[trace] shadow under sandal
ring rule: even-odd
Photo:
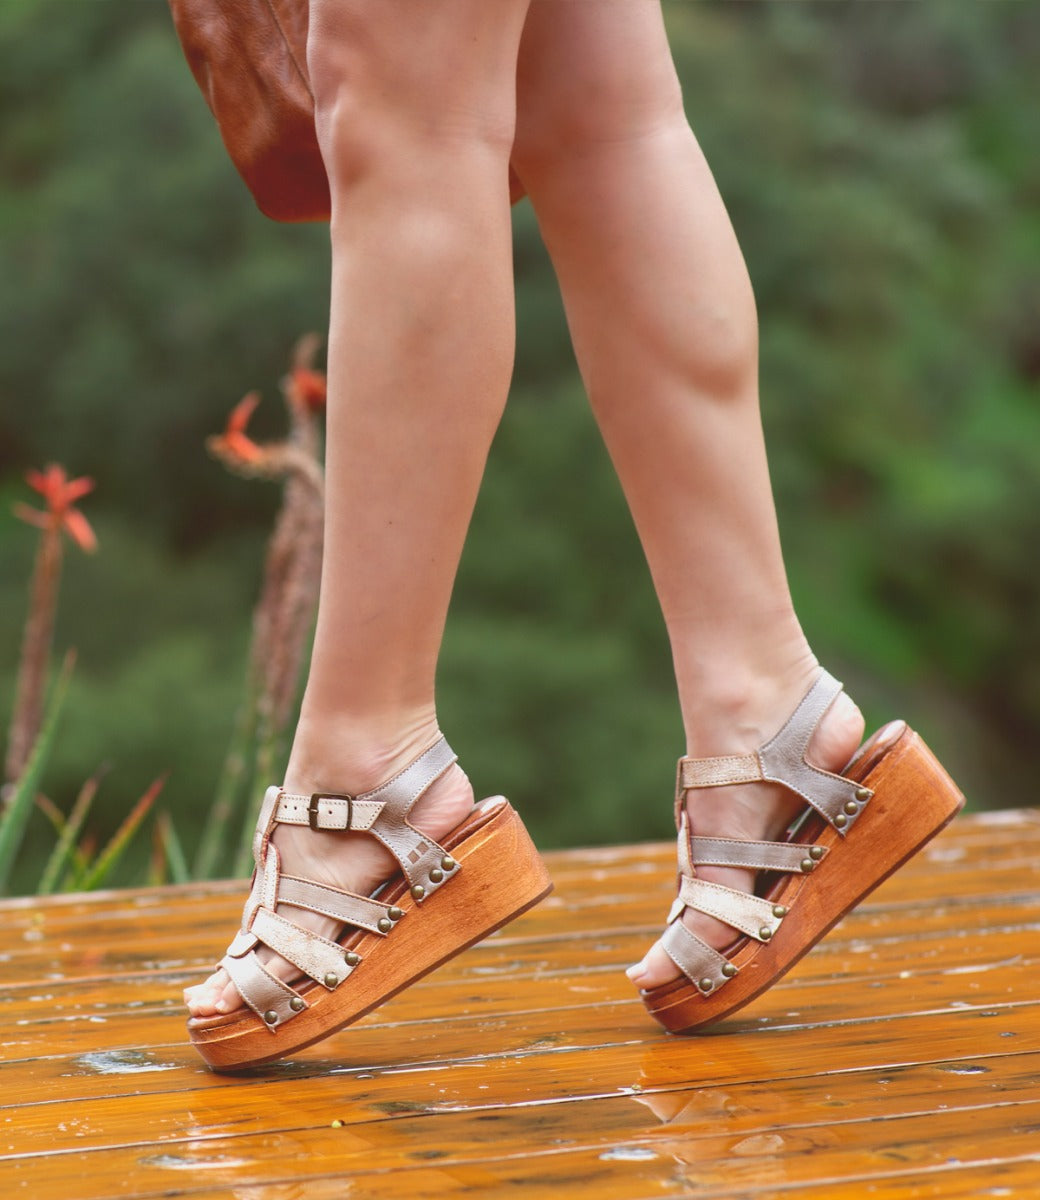
[[[808,764],[805,753],[820,720],[843,689],[841,684],[823,671],[781,731],[755,753],[714,758],[679,760],[676,801],[681,885],[661,943],[684,977],[641,992],[647,1008],[668,1030],[678,1033],[707,1027],[744,1006],[777,981],[849,911],[950,822],[963,805],[963,795],[917,734],[900,721],[885,726],[864,744],[840,776]],[[774,843],[699,836],[690,828],[683,803],[687,789],[759,782],[778,782],[803,797],[808,806],[792,825],[784,842]],[[725,951],[715,951],[681,922],[687,907],[728,923],[739,936]],[[758,871],[756,894],[748,894],[697,878],[697,868],[707,866],[741,867]]]
[[[297,797],[272,786],[265,795],[254,840],[255,871],[240,930],[221,962],[246,1004],[231,1014],[188,1020],[190,1039],[211,1068],[232,1071],[263,1064],[298,1050],[346,1026],[428,972],[534,905],[553,889],[548,874],[517,813],[501,796],[484,801],[440,844],[407,824],[415,802],[457,759],[443,737],[390,780],[364,795],[318,794]],[[377,838],[396,858],[401,870],[368,898],[281,873],[277,849],[270,839],[277,823],[308,825],[315,831],[360,831]],[[300,927],[283,915],[288,906],[323,914],[345,923],[337,942]],[[255,951],[261,943],[298,967],[304,977],[291,987],[265,969]]]

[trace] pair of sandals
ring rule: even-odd
[[[515,810],[502,798],[485,800],[441,844],[413,829],[407,817],[420,797],[457,759],[442,737],[400,773],[370,793],[296,796],[272,786],[265,795],[254,840],[255,873],[240,929],[222,962],[245,1004],[231,1014],[188,1020],[190,1038],[211,1069],[233,1072],[284,1057],[350,1024],[420,977],[536,904],[553,889],[545,867]],[[678,980],[641,992],[646,1008],[668,1031],[685,1032],[707,1027],[742,1007],[779,979],[851,909],[942,829],[963,806],[963,796],[920,738],[902,722],[890,723],[866,742],[840,776],[809,765],[805,754],[817,725],[843,688],[823,671],[779,733],[751,755],[679,760],[676,796],[680,887],[661,943],[682,973]],[[401,871],[366,898],[283,873],[271,835],[278,823],[307,825],[313,830],[365,831],[391,850]],[[689,827],[684,804],[687,790],[755,782],[776,781],[802,797],[806,807],[780,843],[701,837]],[[681,918],[688,907],[731,925],[735,940],[720,952],[688,930]],[[702,880],[696,870],[705,866],[740,867],[758,872],[753,895]],[[336,942],[301,927],[283,914],[293,906],[342,921],[345,930]],[[262,943],[300,969],[302,980],[290,986],[267,971],[255,952]]]

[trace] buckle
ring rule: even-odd
[[[319,832],[321,828],[318,823],[320,801],[326,799],[344,801],[347,805],[347,820],[342,829],[349,830],[352,825],[353,796],[347,794],[325,793],[313,793],[310,798],[307,809],[308,825],[312,831]]]

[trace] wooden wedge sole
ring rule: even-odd
[[[309,1007],[272,1032],[250,1009],[244,1007],[227,1016],[188,1020],[188,1031],[194,1046],[213,1070],[228,1072],[254,1067],[289,1055],[352,1023],[413,982],[533,906],[553,889],[545,867],[517,813],[503,798],[484,801],[464,824],[442,843],[460,865],[454,878],[422,903],[416,902],[401,879],[384,897],[405,911],[389,937],[354,930],[342,940],[343,949],[360,956],[361,961],[341,984],[331,991],[313,983],[295,985]]]
[[[961,809],[965,800],[956,785],[919,736],[900,721],[879,731],[861,750],[843,775],[872,789],[874,796],[847,838],[820,821],[809,824],[794,839],[827,847],[827,854],[811,874],[782,877],[769,892],[767,898],[788,910],[778,930],[766,944],[744,937],[726,954],[738,973],[715,992],[706,995],[685,977],[642,993],[647,1010],[671,1032],[691,1032],[713,1024],[749,1003],[781,977],[857,904],[941,831]]]

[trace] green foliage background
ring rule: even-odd
[[[691,121],[709,156],[744,248],[760,303],[764,413],[785,546],[798,607],[819,657],[844,678],[874,723],[900,713],[924,731],[978,807],[1034,804],[1032,757],[1040,736],[1040,568],[1040,403],[1040,116],[1032,68],[1040,58],[1040,7],[1010,1],[717,3],[665,0]],[[99,483],[84,505],[101,538],[98,556],[68,555],[57,646],[77,646],[80,659],[46,788],[63,808],[101,761],[113,765],[98,802],[110,829],[152,778],[170,768],[164,799],[189,850],[208,803],[231,727],[274,490],[227,477],[201,445],[245,390],[267,387],[257,429],[280,428],[276,384],[297,334],[326,325],[327,230],[275,225],[259,215],[230,165],[180,54],[163,0],[3,0],[0,20],[0,723],[9,716],[34,535],[9,515],[25,468],[55,460]],[[442,722],[479,789],[510,793],[544,846],[668,836],[673,761],[681,746],[667,645],[636,539],[576,377],[554,280],[526,203],[515,213],[519,346],[515,382],[462,567],[441,673]],[[20,885],[31,889],[48,836],[40,821],[22,858]]]

